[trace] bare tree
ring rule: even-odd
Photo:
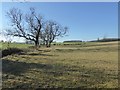
[[[30,40],[34,42],[36,47],[40,46],[39,45],[39,39],[41,31],[43,25],[42,16],[39,16],[41,15],[36,13],[34,8],[30,8],[30,12],[24,15],[22,11],[21,13],[21,10],[16,8],[13,8],[11,9],[7,12],[7,16],[8,16],[12,24],[13,29],[11,30],[9,30],[8,35],[14,35],[12,36],[22,37],[28,40]]]
[[[63,27],[59,24],[57,22],[51,21],[47,21],[45,25],[44,30],[42,34],[42,39],[45,41],[46,47],[50,47],[52,42],[57,38],[55,37],[62,37],[66,35],[68,28],[67,27]]]

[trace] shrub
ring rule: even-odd
[[[2,57],[9,55],[15,54],[19,54],[19,53],[23,52],[23,50],[16,48],[10,48],[2,50]]]

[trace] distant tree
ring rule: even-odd
[[[2,39],[0,42],[4,42]]]
[[[10,30],[7,29],[1,33],[4,33],[2,34],[6,40],[7,46],[7,48],[10,48],[10,44],[12,41],[13,37],[10,35],[8,35],[8,31]]]
[[[28,12],[24,15],[22,11],[21,10],[16,8],[14,8],[10,9],[7,13],[8,18],[9,17],[11,24],[12,22],[12,28],[13,26],[12,30],[9,30],[8,35],[14,35],[12,36],[22,37],[26,39],[34,42],[36,47],[40,46],[39,45],[39,40],[41,32],[41,30],[43,26],[43,19],[41,15],[36,13],[34,8],[30,8],[30,12],[28,14]]]
[[[45,41],[46,47],[50,47],[52,42],[57,38],[55,37],[62,37],[66,35],[68,28],[67,27],[63,27],[59,24],[57,22],[51,21],[47,21],[45,25],[44,29],[42,33],[42,37],[41,38]]]
[[[100,40],[98,36],[97,42],[98,41]]]

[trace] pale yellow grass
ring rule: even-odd
[[[15,87],[21,85],[22,82],[26,87],[38,87],[39,85],[42,87],[66,87],[66,88],[70,87],[74,87],[99,88],[117,88],[118,86],[118,50],[117,45],[112,44],[112,46],[110,42],[110,45],[107,45],[108,43],[104,46],[79,47],[77,46],[73,47],[69,46],[55,46],[51,48],[40,48],[40,50],[38,51],[32,51],[22,55],[13,55],[2,58],[5,60],[7,59],[11,61],[23,63],[27,63],[21,67],[20,66],[14,69],[17,71],[17,68],[23,68],[23,71],[26,67],[26,64],[31,66],[34,68],[29,68],[25,71],[26,72],[19,74],[23,76],[19,76],[8,74],[9,77],[13,76],[13,79],[6,78],[6,73],[3,74],[4,79],[3,84],[4,87],[8,87],[7,86],[11,87]],[[13,68],[12,66],[8,68]],[[40,66],[43,65],[45,66]]]

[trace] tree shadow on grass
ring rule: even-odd
[[[45,52],[51,52],[51,50],[42,50],[38,49],[38,51]]]
[[[19,55],[25,55],[38,56],[57,56],[59,55],[48,54],[45,52],[50,52],[50,50],[38,50],[34,52],[27,52],[29,53],[23,52],[19,53]]]
[[[23,73],[24,73],[30,69],[38,68],[39,69],[51,69],[52,67],[53,66],[48,64],[44,64],[30,63],[22,62],[9,60],[5,59],[3,59],[2,62],[2,71],[4,75],[4,73],[7,74],[20,75]]]
[[[54,55],[47,54],[39,53],[31,53],[26,55],[32,55],[33,56],[37,55],[44,56],[56,56]]]
[[[3,65],[2,70],[3,74],[9,74],[7,75],[11,74],[16,76],[20,76],[22,73],[22,75],[28,71],[29,70],[37,68],[35,69],[41,69],[44,71],[41,73],[45,73],[47,75],[53,76],[53,78],[47,77],[45,75],[45,78],[47,78],[56,82],[54,79],[54,77],[58,78],[62,76],[66,75],[70,78],[68,80],[71,80],[71,82],[71,83],[68,81],[65,81],[61,79],[57,79],[62,83],[63,81],[67,83],[67,84],[71,84],[72,83],[72,85],[70,85],[70,87],[74,87],[75,82],[74,84],[71,79],[78,77],[77,78],[79,79],[77,80],[76,81],[78,85],[75,86],[80,87],[82,86],[79,86],[79,83],[85,87],[91,87],[93,85],[99,84],[98,85],[106,82],[110,80],[108,79],[115,79],[111,77],[113,75],[111,74],[112,75],[107,75],[105,71],[100,69],[91,68],[87,68],[75,66],[68,66],[60,64],[52,64],[52,65],[50,64],[30,63],[15,61],[4,59],[2,61],[2,67]],[[26,85],[29,86],[31,85]],[[78,73],[79,71],[79,75]],[[67,86],[69,87],[69,85]],[[23,87],[22,85],[21,87]],[[77,74],[74,74],[75,73]]]
[[[53,56],[55,55],[43,54],[43,52],[50,52],[52,50],[36,50],[40,52],[38,53],[33,53],[27,54],[26,51],[18,48],[10,48],[2,50],[2,57],[3,57],[14,54],[25,55],[36,55],[49,56]]]
[[[34,68],[38,69],[42,69],[45,71],[43,72],[50,75],[51,74],[56,74],[56,75],[60,73],[63,74],[67,72],[76,72],[85,73],[89,74],[89,73],[93,75],[93,73],[96,77],[96,75],[100,76],[98,75],[99,73],[101,77],[101,75],[105,75],[105,71],[101,69],[100,71],[100,69],[90,68],[85,68],[81,67],[73,66],[70,67],[62,64],[54,64],[50,65],[52,64],[47,64],[33,63],[29,63],[17,61],[13,61],[8,59],[3,59],[2,62],[2,71],[4,75],[4,73],[7,74],[20,75],[21,73],[25,73],[27,71],[31,69],[36,69]]]

